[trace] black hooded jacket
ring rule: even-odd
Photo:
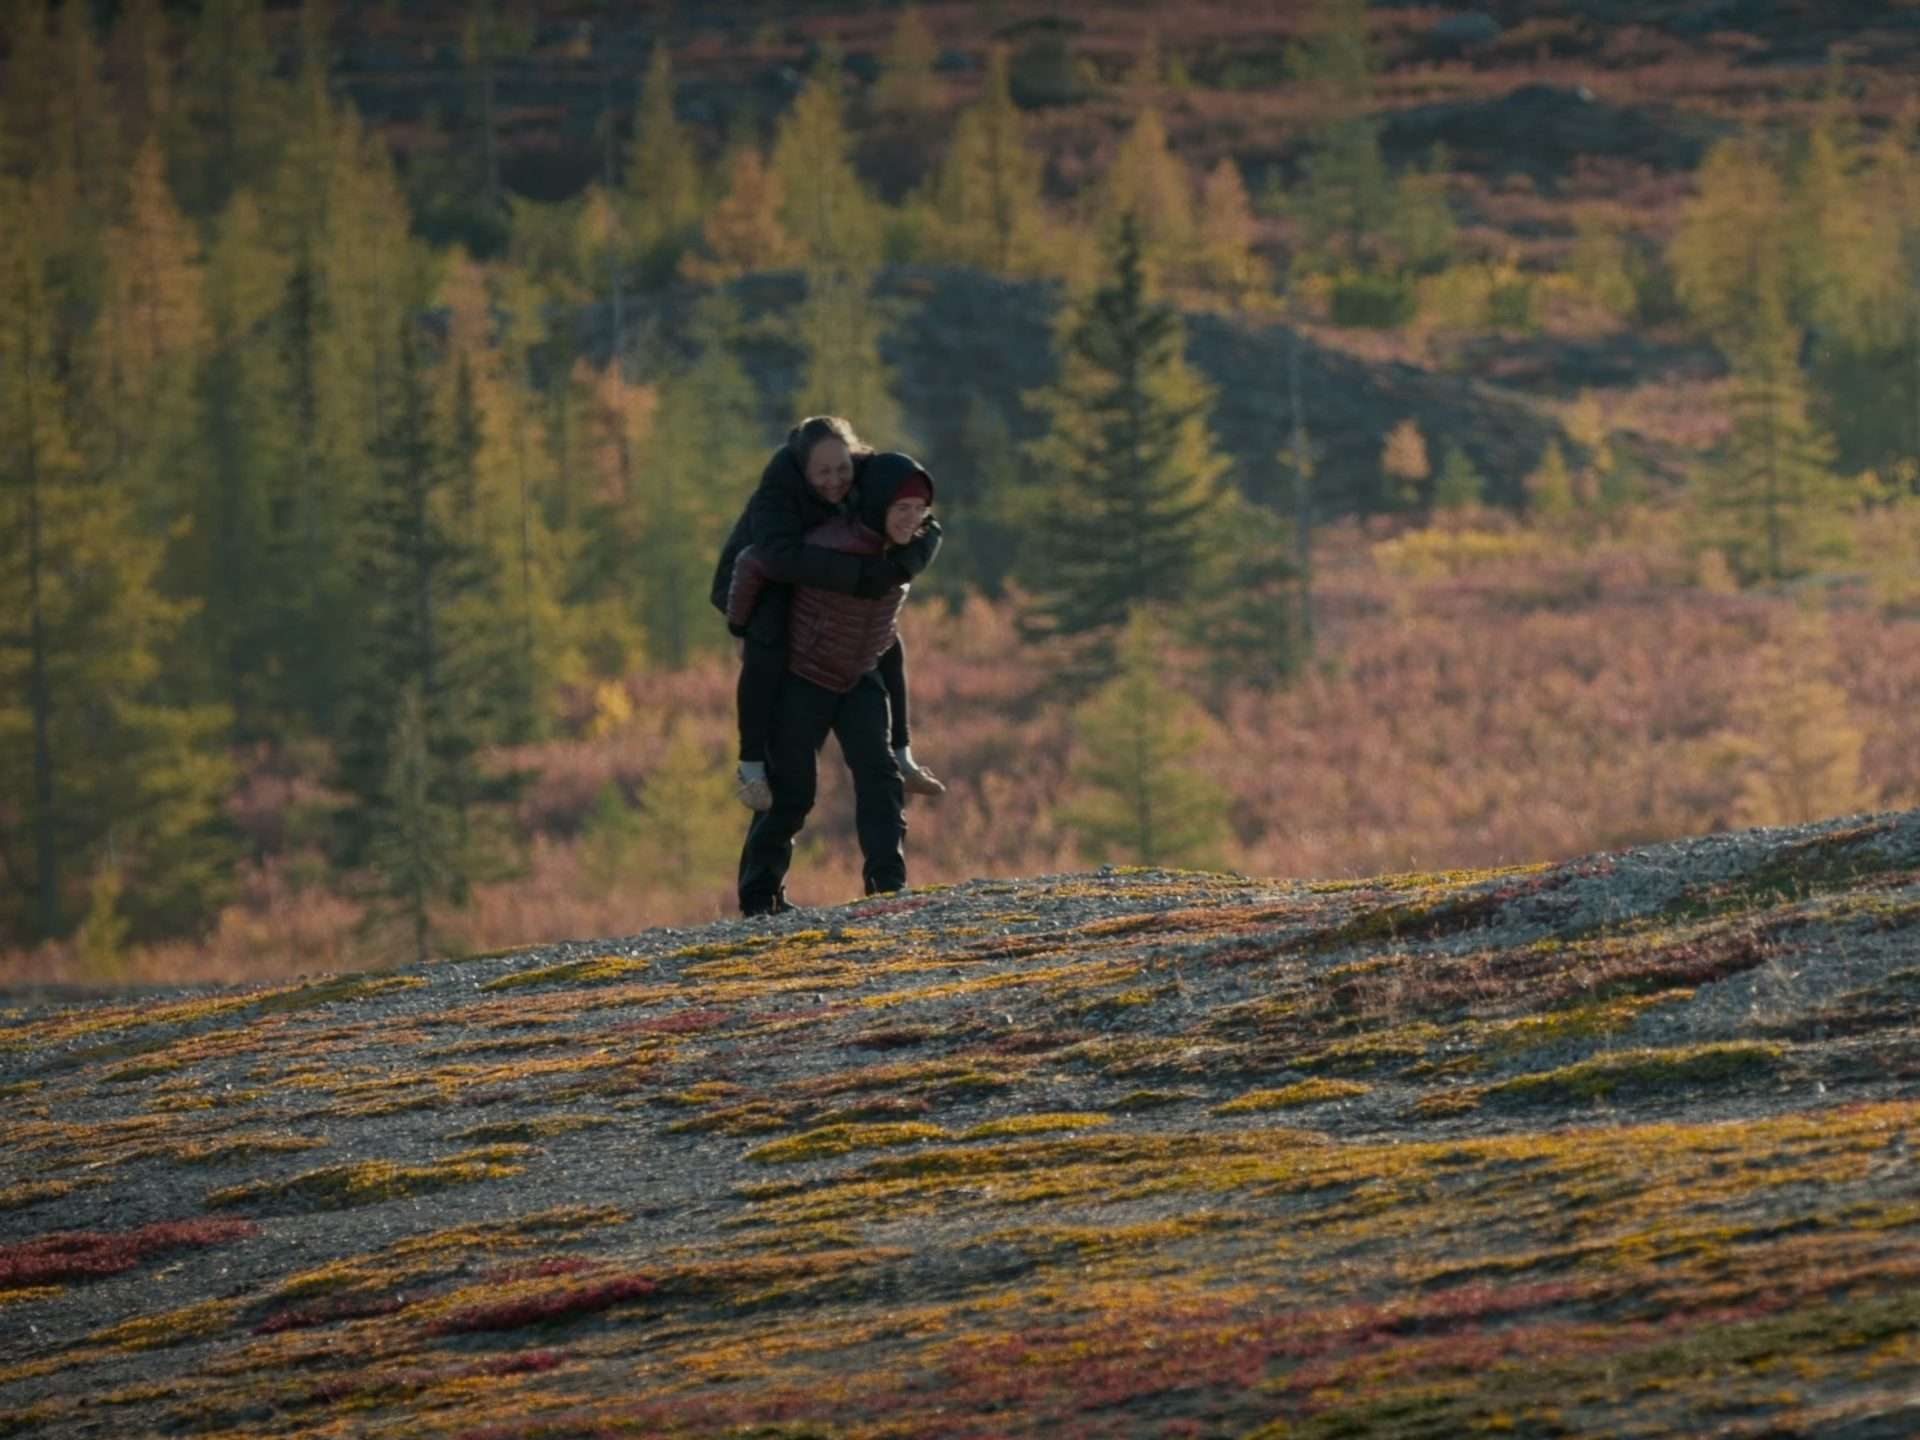
[[[827,503],[813,489],[785,446],[774,452],[748,505],[734,526],[720,553],[710,592],[711,603],[724,614],[727,608],[736,556],[751,543],[773,585],[764,590],[744,633],[760,642],[785,648],[791,585],[804,585],[870,599],[917,577],[936,556],[941,540],[941,526],[930,517],[922,531],[905,546],[891,546],[879,556],[861,556],[805,544],[806,533],[863,500],[868,490],[868,473],[878,461],[882,467],[873,473],[874,489],[884,489],[889,499],[907,473],[921,468],[907,457],[892,454],[856,458],[854,490],[840,506]]]

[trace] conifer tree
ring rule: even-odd
[[[130,103],[124,116],[123,143],[136,148],[149,138],[159,138],[169,121],[175,90],[169,42],[169,26],[163,0],[130,0],[121,7],[107,46],[123,70],[131,76]]]
[[[401,329],[394,323],[417,251],[407,210],[384,146],[364,132],[351,111],[334,109],[313,91],[286,165],[279,168],[268,207],[269,233],[294,261],[278,335],[288,388],[283,405],[292,457],[285,491],[274,496],[274,564],[283,581],[273,629],[283,640],[281,673],[289,707],[324,733],[335,732],[364,592],[354,572],[357,518],[379,486],[373,449],[391,408]]]
[[[1201,563],[1209,514],[1218,503],[1224,462],[1214,449],[1207,421],[1212,395],[1185,365],[1183,327],[1174,308],[1153,298],[1149,290],[1138,228],[1124,215],[1113,238],[1109,276],[1096,293],[1064,316],[1055,344],[1062,369],[1057,383],[1027,398],[1048,419],[1047,432],[1030,447],[1038,471],[1030,520],[1037,539],[1026,582],[1037,599],[1039,628],[1069,636],[1111,636],[1131,606],[1180,601]]]
[[[1618,319],[1630,318],[1638,303],[1638,289],[1627,247],[1622,237],[1620,221],[1607,207],[1589,204],[1578,207],[1575,214],[1577,240],[1569,263],[1569,273],[1578,292],[1601,311]]]
[[[738,315],[723,301],[713,301],[700,319],[703,343],[694,361],[667,377],[637,474],[642,504],[639,530],[629,561],[640,577],[640,616],[647,630],[650,653],[668,667],[682,667],[703,643],[720,644],[724,631],[715,625],[704,594],[716,555],[741,503],[738,489],[697,479],[689,472],[688,457],[697,456],[700,476],[752,476],[761,457],[753,443],[758,398],[751,381],[728,347],[739,326]],[[802,408],[796,413],[842,413]]]
[[[996,598],[1004,594],[1008,579],[1021,566],[1021,549],[1033,539],[1021,514],[1021,499],[1027,467],[1003,412],[978,390],[969,394],[951,477],[942,476],[938,510],[950,522],[940,561],[916,587],[958,601],[967,588],[976,588]]]
[[[901,10],[885,53],[875,96],[876,109],[895,116],[911,118],[922,117],[937,106],[940,98],[936,78],[937,42],[918,5],[910,3]]]
[[[273,77],[275,57],[267,42],[263,0],[205,0],[189,42],[181,95],[191,127],[185,189],[188,211],[197,214],[217,214],[235,188],[259,186],[267,175],[279,144],[285,99]]]
[[[1185,263],[1196,236],[1191,175],[1184,160],[1170,150],[1164,123],[1155,109],[1141,110],[1103,179],[1099,215],[1109,224],[1125,216],[1138,230],[1144,253],[1151,263]]]
[[[1298,543],[1292,523],[1228,487],[1210,517],[1204,562],[1187,601],[1169,614],[1191,646],[1204,656],[1214,685],[1221,691],[1245,685],[1267,690],[1286,682],[1298,669],[1306,653],[1299,603]]]
[[[463,818],[441,783],[420,683],[409,679],[396,697],[391,729],[384,748],[385,768],[379,799],[380,824],[371,834],[368,852],[374,882],[362,890],[369,904],[364,928],[375,929],[384,921],[398,921],[410,942],[410,960],[425,963],[436,935],[435,910],[464,904],[469,895],[470,878]]]
[[[656,42],[641,91],[633,138],[628,150],[620,194],[627,236],[646,274],[668,276],[700,227],[704,206],[698,166],[692,142],[674,112],[674,80],[670,53],[665,44]]]
[[[198,234],[175,205],[166,182],[158,143],[148,140],[133,163],[125,216],[106,236],[102,306],[95,319],[85,394],[89,459],[133,497],[143,524],[163,534],[187,509],[178,490],[178,458],[192,426],[191,399],[195,368],[205,352],[207,326]]]
[[[1807,390],[1793,359],[1798,337],[1783,329],[1738,372],[1730,405],[1735,423],[1721,456],[1694,476],[1696,544],[1721,550],[1734,574],[1744,582],[1777,582],[1844,559],[1850,552],[1847,487],[1835,473],[1833,441],[1809,414]]]
[[[1385,259],[1418,275],[1441,270],[1455,255],[1458,229],[1446,195],[1446,159],[1438,146],[1426,167],[1410,168],[1394,180],[1391,207],[1382,228],[1380,247]]]
[[[1295,80],[1317,92],[1328,118],[1316,129],[1301,185],[1291,201],[1306,224],[1308,263],[1319,269],[1361,268],[1370,262],[1379,232],[1393,219],[1394,189],[1379,144],[1377,120],[1372,116],[1373,60],[1367,29],[1367,0],[1322,0],[1312,39],[1290,53],[1288,69]]]
[[[374,447],[379,479],[359,518],[357,578],[366,601],[367,627],[358,637],[351,683],[351,704],[339,752],[339,783],[352,800],[340,817],[338,856],[347,867],[374,865],[379,893],[402,899],[419,929],[427,892],[455,905],[500,862],[489,843],[486,809],[509,797],[518,779],[486,774],[479,753],[500,734],[498,648],[474,627],[493,608],[467,603],[478,591],[496,595],[489,555],[459,535],[455,514],[462,481],[434,424],[431,384],[414,315],[427,297],[425,276],[417,275],[399,298],[393,394]],[[417,696],[418,721],[407,713]]]
[[[588,637],[587,664],[594,676],[621,676],[640,664],[647,651],[643,611],[644,578],[629,561],[646,519],[638,459],[646,450],[658,402],[658,388],[630,383],[617,365],[599,371],[577,359],[551,424],[556,463],[567,488],[565,517],[557,522],[583,536],[568,583],[569,605]]]
[[[1229,157],[1223,157],[1203,182],[1199,226],[1199,270],[1207,283],[1237,308],[1243,308],[1264,291],[1270,280],[1267,264],[1252,251],[1257,222],[1238,165]]]
[[[807,293],[788,323],[788,331],[805,356],[801,384],[788,407],[796,414],[835,414],[851,417],[860,432],[884,438],[883,444],[893,448],[909,448],[902,412],[892,390],[892,375],[878,349],[887,318],[872,292],[869,274],[814,264],[807,269]]]
[[[91,6],[69,0],[58,8],[56,27],[58,78],[47,138],[54,156],[53,169],[71,178],[74,196],[87,216],[97,222],[112,213],[125,163],[115,105],[103,78],[101,50],[93,29]]]
[[[83,974],[96,983],[110,984],[124,980],[125,965],[124,948],[132,927],[120,909],[125,881],[116,859],[110,856],[96,866],[89,883],[86,913],[74,935],[74,946]]]
[[[274,567],[274,499],[291,491],[293,454],[279,410],[289,387],[274,328],[291,273],[290,263],[268,243],[263,216],[249,191],[238,191],[220,218],[205,272],[209,349],[198,376],[190,527],[182,541],[178,567],[183,591],[202,601],[190,628],[205,690],[231,707],[238,739],[253,740],[299,728],[300,717],[288,714],[272,675],[280,641],[272,629],[278,591],[287,581]]]
[[[522,276],[507,270],[484,273],[474,262],[458,260],[449,266],[442,294],[450,315],[451,363],[441,367],[440,421],[455,471],[454,490],[471,496],[457,530],[460,539],[482,551],[493,585],[472,592],[471,605],[486,608],[459,618],[484,637],[500,680],[500,733],[513,741],[544,733],[558,685],[583,678],[582,623],[563,602],[580,538],[555,522],[552,512],[559,485],[546,431],[545,404],[531,383],[531,352],[547,338],[537,293]],[[495,313],[505,322],[495,335]]]
[[[1760,652],[1757,682],[1738,691],[1727,728],[1719,737],[1710,758],[1717,768],[1731,768],[1740,778],[1731,821],[1742,826],[1799,824],[1874,808],[1875,798],[1861,775],[1861,759],[1867,734],[1850,716],[1847,695],[1831,680],[1832,636],[1824,616],[1812,611],[1801,615],[1782,638]]]
[[[783,226],[784,188],[778,173],[767,170],[756,147],[747,144],[737,148],[728,160],[726,191],[701,222],[700,243],[681,258],[680,270],[688,279],[711,284],[725,282],[756,271],[785,268],[798,262],[803,252],[798,240]]]
[[[526,50],[533,40],[528,14],[504,10],[497,0],[471,0],[460,30],[460,50],[465,88],[462,117],[453,146],[455,155],[464,159],[464,191],[471,213],[495,219],[506,214],[506,195],[501,172],[497,86],[500,62]]]
[[[0,833],[0,861],[18,883],[9,893],[33,899],[32,914],[8,914],[5,921],[43,939],[63,933],[83,877],[97,868],[112,831],[128,877],[125,912],[143,936],[179,930],[217,904],[229,863],[217,806],[231,773],[215,747],[226,722],[221,711],[168,699],[162,658],[174,645],[188,607],[163,595],[157,582],[165,540],[141,525],[128,492],[84,454],[74,435],[87,413],[76,385],[83,371],[59,320],[66,305],[55,278],[69,273],[59,244],[70,241],[50,200],[53,178],[32,185],[0,177],[0,430],[0,613],[0,733],[11,737],[0,782],[0,813],[27,833]]]
[[[1564,452],[1557,441],[1549,441],[1536,468],[1524,481],[1529,513],[1537,521],[1550,525],[1562,523],[1575,511],[1577,502],[1572,475],[1567,464]]]
[[[996,45],[991,52],[980,98],[960,114],[939,170],[931,183],[931,198],[936,221],[935,249],[954,262],[1010,275],[1041,268],[1046,247],[1042,200],[1042,159],[1027,143],[1024,116],[1010,93],[1006,50]]]
[[[1786,207],[1786,192],[1777,172],[1758,140],[1741,138],[1719,142],[1709,152],[1696,177],[1698,194],[1687,206],[1668,253],[1680,297],[1722,351],[1737,365],[1766,345],[1786,321],[1790,281],[1785,227],[1778,222]]]
[[[1435,509],[1452,511],[1472,508],[1481,504],[1484,498],[1485,482],[1461,446],[1450,443],[1443,455],[1440,470],[1435,481],[1433,504]]]
[[[0,13],[0,36],[5,39],[6,61],[0,84],[0,173],[26,177],[57,172],[58,152],[44,144],[59,102],[60,61],[49,0],[18,0]],[[44,197],[71,202],[71,196],[48,190]],[[62,190],[75,183],[69,173]]]
[[[692,720],[683,716],[674,720],[665,750],[640,791],[634,834],[637,856],[647,878],[679,894],[713,881],[714,876],[728,874],[739,849],[739,832],[731,811],[734,782],[731,764],[711,746]]]
[[[1205,720],[1195,703],[1169,690],[1162,653],[1164,639],[1143,609],[1131,615],[1118,644],[1118,673],[1074,712],[1074,727],[1078,753],[1070,771],[1075,790],[1062,815],[1089,860],[1122,861],[1147,865],[1218,865],[1228,837],[1225,792],[1194,763],[1205,736]]]
[[[821,60],[778,127],[770,167],[780,181],[783,225],[803,248],[808,263],[861,274],[877,261],[881,239],[875,205],[854,171],[837,70],[830,55]]]
[[[1433,473],[1424,436],[1414,418],[1406,417],[1390,431],[1382,449],[1380,467],[1385,489],[1384,499],[1388,507],[1407,507],[1417,503],[1421,486]]]

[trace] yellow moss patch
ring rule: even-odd
[[[0,1289],[0,1306],[18,1304],[50,1298],[61,1294],[66,1287],[55,1285]]]
[[[1247,1092],[1214,1108],[1213,1113],[1222,1115],[1296,1108],[1370,1093],[1371,1087],[1363,1083],[1343,1080],[1310,1079],[1277,1089],[1260,1089]]]
[[[398,990],[417,988],[427,984],[424,979],[414,976],[346,974],[315,983],[270,993],[253,1001],[253,1008],[262,1013],[285,1012],[362,999]]]
[[[384,1161],[368,1161],[322,1168],[287,1179],[252,1182],[215,1190],[205,1200],[210,1209],[285,1198],[298,1200],[319,1209],[349,1208],[519,1173],[525,1167],[507,1162],[538,1152],[526,1145],[496,1145],[466,1152],[421,1166],[403,1166]]]
[[[1140,965],[1131,961],[1104,960],[1070,964],[1035,970],[1022,969],[934,986],[892,991],[860,998],[859,1005],[871,1008],[889,1007],[906,1003],[953,999],[969,995],[1016,988],[1049,987],[1063,993],[1131,978],[1140,973]],[[926,968],[945,969],[945,964]]]
[[[599,984],[628,979],[650,967],[646,959],[631,959],[615,955],[602,955],[507,975],[482,984],[479,989],[485,992],[495,992],[536,985],[562,983]]]
[[[915,1144],[930,1140],[952,1138],[942,1127],[919,1122],[903,1122],[890,1124],[844,1124],[821,1127],[783,1140],[770,1142],[747,1152],[745,1159],[761,1163],[789,1163],[832,1157],[860,1150]]]
[[[1526,1100],[1601,1099],[1621,1089],[1638,1089],[1665,1084],[1706,1085],[1745,1081],[1775,1068],[1784,1053],[1779,1045],[1750,1042],[1730,1042],[1675,1050],[1649,1049],[1605,1054],[1551,1071],[1518,1077],[1484,1087],[1486,1096]]]
[[[711,960],[732,958],[747,954],[772,944],[778,937],[770,935],[748,936],[738,941],[701,943],[681,948],[670,953],[668,959]]]
[[[800,1107],[765,1103],[750,1103],[745,1105],[727,1107],[704,1114],[673,1122],[666,1128],[672,1133],[709,1133],[733,1136],[763,1134],[788,1128],[795,1123]]]
[[[125,1351],[137,1351],[161,1348],[216,1334],[227,1328],[242,1304],[238,1299],[216,1299],[155,1315],[139,1317],[95,1332],[87,1338],[89,1343]]]
[[[173,1147],[170,1153],[178,1162],[193,1164],[213,1164],[266,1155],[292,1153],[325,1147],[328,1143],[324,1138],[281,1133],[240,1133],[214,1140],[191,1142]]]
[[[76,1188],[75,1182],[63,1180],[36,1182],[23,1182],[0,1191],[0,1211],[20,1209],[48,1200],[60,1198]]]
[[[962,1141],[1052,1131],[1088,1129],[1112,1124],[1112,1116],[1096,1112],[1060,1112],[1016,1116],[985,1122],[975,1126],[960,1135]]]
[[[745,1087],[733,1082],[709,1081],[696,1084],[682,1091],[666,1092],[653,1097],[653,1103],[684,1108],[697,1108],[717,1101],[730,1099],[745,1093]]]
[[[1519,1050],[1575,1038],[1592,1038],[1617,1033],[1630,1027],[1645,1012],[1656,1007],[1684,1002],[1695,994],[1692,988],[1678,988],[1648,995],[1628,997],[1490,1023],[1487,1032],[1490,1045],[1505,1050]]]

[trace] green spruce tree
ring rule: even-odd
[[[351,799],[339,818],[337,856],[348,867],[372,866],[374,893],[407,906],[418,935],[425,894],[449,904],[462,904],[472,884],[504,868],[491,811],[511,796],[518,778],[491,773],[482,765],[481,752],[502,733],[498,636],[475,631],[497,608],[497,577],[483,548],[462,539],[458,514],[466,482],[435,422],[430,374],[416,315],[430,293],[425,275],[417,275],[398,305],[392,396],[374,447],[379,479],[360,516],[357,574],[368,617],[357,641],[347,718],[338,752],[340,787]],[[496,597],[495,605],[469,603],[482,594]],[[437,880],[425,885],[426,855]],[[406,712],[417,697],[417,721]]]
[[[675,116],[674,81],[670,52],[663,43],[655,44],[644,82],[617,203],[622,207],[626,240],[643,276],[657,281],[671,278],[681,258],[698,233],[706,209],[697,157],[690,137]]]
[[[1184,362],[1184,329],[1175,310],[1149,292],[1138,228],[1124,215],[1114,234],[1106,283],[1064,317],[1056,342],[1061,368],[1057,383],[1027,398],[1047,418],[1047,432],[1030,447],[1037,474],[1027,524],[1035,540],[1024,581],[1035,597],[1038,630],[1094,640],[1090,661],[1105,665],[1112,637],[1132,606],[1180,602],[1201,566],[1211,513],[1218,507],[1224,462],[1214,448],[1208,427],[1211,393]]]
[[[70,925],[86,882],[114,847],[126,889],[119,906],[141,937],[177,932],[204,920],[223,897],[233,857],[218,807],[232,774],[218,747],[228,722],[225,713],[183,697],[167,665],[191,606],[162,592],[160,577],[166,539],[143,523],[131,485],[76,438],[93,416],[86,359],[98,342],[70,328],[73,235],[51,201],[57,182],[50,176],[34,183],[0,177],[0,462],[0,698],[0,817],[0,861],[17,881],[0,904],[5,926],[16,939],[55,937]],[[102,312],[94,326],[112,326],[117,317]]]
[[[1163,636],[1143,609],[1133,613],[1119,639],[1117,674],[1074,712],[1076,755],[1069,772],[1074,789],[1062,815],[1088,860],[1158,865],[1218,866],[1228,841],[1225,792],[1195,764],[1207,729],[1198,705],[1168,687]]]
[[[1484,503],[1485,482],[1463,448],[1456,443],[1450,443],[1443,455],[1441,466],[1434,485],[1433,505],[1436,510],[1455,511],[1471,509]]]
[[[1775,583],[1845,560],[1851,552],[1848,487],[1835,472],[1833,440],[1810,414],[1807,388],[1794,359],[1798,335],[1783,328],[1770,345],[1758,346],[1737,373],[1731,402],[1734,426],[1718,458],[1702,468],[1693,479],[1695,544],[1722,552],[1732,573],[1743,582]]]

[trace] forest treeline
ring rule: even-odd
[[[286,883],[328,894],[357,922],[398,924],[415,954],[474,896],[535,872],[556,833],[601,877],[707,900],[731,842],[721,716],[663,729],[658,770],[609,782],[551,830],[532,800],[570,745],[604,742],[646,693],[725,670],[724,632],[703,603],[713,556],[779,430],[767,417],[844,412],[882,446],[913,435],[879,348],[894,317],[874,296],[884,266],[929,262],[1061,282],[1054,382],[1025,398],[1043,433],[1016,445],[1006,416],[974,403],[962,455],[931,456],[953,531],[933,586],[954,607],[983,606],[1036,678],[1014,709],[1069,716],[1077,750],[1049,827],[1090,857],[1219,862],[1261,854],[1264,819],[1194,773],[1213,715],[1323,682],[1334,656],[1317,630],[1315,524],[1331,509],[1395,514],[1404,531],[1374,562],[1449,574],[1656,533],[1681,540],[1690,579],[1712,591],[1861,574],[1888,607],[1912,603],[1920,420],[1920,170],[1910,126],[1863,130],[1832,87],[1816,120],[1716,145],[1670,243],[1656,247],[1604,206],[1584,211],[1564,268],[1526,271],[1469,237],[1452,210],[1444,155],[1395,174],[1382,157],[1364,3],[1329,0],[1290,68],[1315,117],[1289,181],[1252,196],[1230,157],[1200,171],[1173,149],[1157,104],[1179,62],[1151,47],[1128,82],[1141,99],[1099,171],[1064,183],[1032,134],[1035,99],[1069,100],[1085,78],[1059,34],[993,46],[957,109],[936,77],[934,34],[909,6],[871,84],[825,53],[770,128],[712,136],[677,119],[672,51],[656,44],[630,112],[609,108],[593,185],[567,202],[530,202],[502,185],[491,67],[516,41],[488,5],[475,6],[462,49],[471,102],[401,161],[331,81],[334,22],[323,0],[271,15],[261,0],[207,0],[195,15],[128,0],[103,31],[88,4],[9,6],[0,101],[0,944],[61,946],[106,978],[129,946],[205,937]],[[1726,357],[1730,424],[1676,491],[1629,464],[1598,401],[1577,406],[1526,482],[1519,515],[1496,513],[1463,451],[1433,455],[1412,421],[1387,431],[1370,474],[1317,473],[1310,396],[1294,393],[1284,510],[1247,501],[1206,424],[1213,396],[1185,361],[1182,306],[1222,306],[1252,323],[1512,332],[1570,305],[1615,322],[1690,325]],[[863,137],[898,130],[941,136],[914,183],[887,201],[857,167]],[[731,282],[771,270],[800,272],[802,299],[771,324],[744,316]],[[773,336],[800,357],[793,394],[763,395],[742,359]],[[698,296],[686,347],[637,344],[662,296]],[[590,360],[575,319],[589,312],[610,326],[610,355]]]

